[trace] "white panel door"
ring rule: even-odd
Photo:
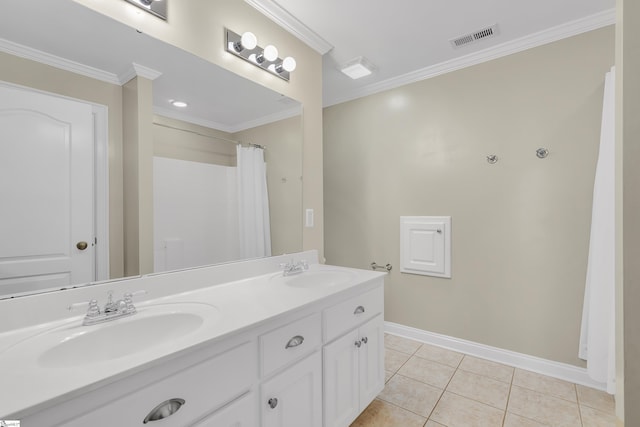
[[[440,277],[451,277],[451,217],[430,217],[402,216],[400,220],[400,252],[401,262],[400,269],[401,273],[407,273]]]
[[[17,88],[0,85],[0,295],[67,286],[94,280],[94,144],[92,107],[86,104]],[[78,242],[87,242],[87,248],[82,250],[77,247]]]
[[[323,350],[324,362],[324,399],[325,427],[340,427],[349,425],[357,416],[360,412],[359,393],[359,378],[358,365],[360,352],[356,342],[360,342],[358,331],[354,330],[336,341],[328,345]]]
[[[261,389],[262,427],[322,427],[322,374],[321,355],[319,351],[311,356],[296,364],[262,385]]]
[[[383,316],[379,315],[368,322],[359,329],[359,335],[362,345],[359,350],[359,372],[360,394],[360,407],[363,411],[384,388],[384,381],[385,377],[384,366],[384,345]]]

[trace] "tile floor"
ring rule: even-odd
[[[385,349],[386,387],[350,427],[494,427],[535,427],[540,426],[615,427],[614,402],[611,396],[603,392],[524,370],[481,359],[389,334],[385,334]]]

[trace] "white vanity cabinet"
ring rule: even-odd
[[[253,427],[257,425],[257,405],[255,393],[250,392],[212,414],[194,425],[192,427]]]
[[[320,350],[315,353],[264,383],[261,387],[262,421],[262,427],[322,427],[322,366]]]
[[[221,307],[220,327],[227,327],[225,334],[215,335],[195,345],[131,367],[124,365],[124,370],[99,382],[87,382],[81,387],[33,406],[22,417],[22,427],[155,427],[347,427],[384,387],[384,366],[383,333],[384,293],[382,276],[364,271],[360,280],[337,292],[317,283],[317,276],[309,275],[310,284],[304,283],[304,272],[292,283],[267,279],[259,284],[264,288],[240,288],[234,298],[242,302],[249,291],[262,292],[262,297],[237,306],[243,310],[247,304],[261,314],[251,323],[232,322],[226,307]],[[66,368],[56,375],[80,376],[114,361],[104,361]],[[235,290],[230,286],[220,290],[218,301]],[[273,292],[278,298],[268,299]]]
[[[25,418],[21,424],[25,427],[46,427],[53,426],[76,427],[148,426],[159,425],[166,427],[183,427],[190,426],[214,410],[227,404],[248,391],[257,378],[256,359],[256,345],[254,340],[231,348],[185,369],[176,370],[174,364],[152,368],[152,372],[132,377],[121,383],[114,383],[97,392],[88,394],[30,418]],[[149,374],[156,378],[154,382],[132,392],[130,384],[135,384],[136,380],[144,381]],[[255,400],[246,399],[243,408],[251,407],[251,411],[255,413],[256,409]],[[238,417],[238,411],[226,409],[226,417]],[[95,409],[86,412],[86,407],[96,407]],[[109,395],[119,397],[108,401]],[[237,415],[228,414],[232,411]]]
[[[323,365],[324,385],[324,426],[329,427],[337,427],[348,426],[371,402],[384,387],[384,344],[382,287],[346,301],[338,306],[325,310],[326,323],[334,323],[336,328],[328,330],[330,337],[347,330],[345,334],[325,346],[323,350],[324,361]],[[342,329],[330,319],[343,318]],[[349,330],[354,324],[359,326]]]

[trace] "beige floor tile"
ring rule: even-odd
[[[405,376],[442,389],[446,387],[455,371],[455,368],[432,361],[413,356],[399,369],[398,373]]]
[[[580,385],[576,385],[579,404],[588,406],[595,409],[606,412],[614,413],[615,409],[615,402],[613,396],[603,391]]]
[[[463,357],[463,354],[439,347],[427,344],[424,344],[413,354],[419,357],[437,362],[456,368],[460,363]]]
[[[499,381],[511,383],[513,376],[514,368],[509,366],[483,359],[467,355],[466,354],[459,366],[459,369],[492,378]]]
[[[389,380],[394,374],[394,372],[386,371],[385,372],[385,383],[389,381]]]
[[[581,425],[579,409],[577,404],[563,399],[538,392],[525,388],[513,385],[511,389],[507,410],[508,412],[552,426],[556,426],[569,427],[573,426],[580,427]]]
[[[513,414],[507,413],[505,418],[504,427],[543,427],[547,425],[533,420],[532,420]]]
[[[411,356],[410,355],[393,350],[389,349],[385,349],[385,370],[395,373]]]
[[[582,419],[583,427],[616,427],[616,418],[614,412],[608,411],[600,411],[596,409],[586,406],[581,405],[580,408]]]
[[[420,415],[427,418],[440,398],[442,390],[403,376],[398,374],[393,376],[378,397],[383,400]]]
[[[447,427],[443,425],[432,420],[428,420],[424,427]]]
[[[430,418],[434,421],[442,424],[448,427],[498,427],[502,426],[504,416],[504,412],[498,409],[452,393],[445,392],[433,412]]]
[[[499,381],[494,379],[469,372],[457,370],[446,389],[446,391],[484,403],[502,410],[506,409],[510,388],[510,384]]]
[[[558,379],[532,372],[520,369],[516,369],[514,374],[513,383],[515,385],[539,392],[557,397],[577,403],[576,388],[574,384]]]
[[[385,334],[385,347],[390,349],[409,354],[412,354],[423,344],[417,341],[402,337],[390,334]]]
[[[351,427],[397,427],[401,426],[405,427],[422,427],[426,419],[408,411],[386,402],[376,399],[365,410],[351,425]]]

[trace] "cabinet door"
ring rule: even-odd
[[[261,399],[260,403],[263,423],[262,427],[322,427],[322,374],[321,355],[318,350],[312,355],[282,372],[261,386]]]
[[[325,427],[346,426],[359,415],[359,382],[358,377],[359,351],[356,342],[360,342],[358,331],[354,330],[324,348],[324,377]]]
[[[238,399],[197,423],[191,427],[253,427],[257,425],[257,420],[256,401],[254,393],[249,393]]]
[[[384,387],[384,341],[383,322],[382,315],[379,315],[374,318],[359,328],[359,338],[362,344],[358,351],[359,361],[359,375],[360,393],[359,402],[361,411],[368,406]]]

